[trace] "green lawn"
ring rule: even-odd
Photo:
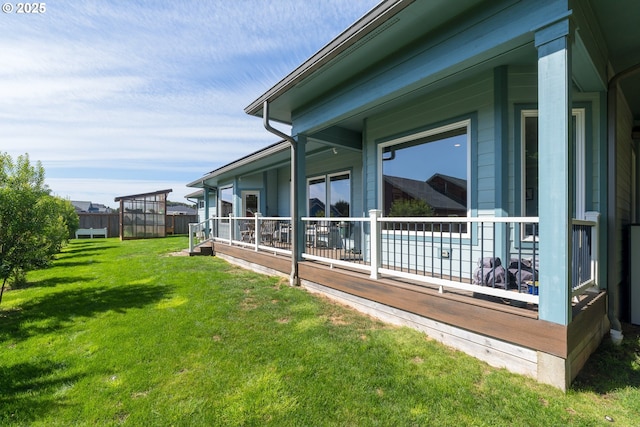
[[[186,257],[168,256],[188,245],[185,237],[143,241],[75,240],[64,250],[52,268],[28,274],[28,287],[8,291],[0,308],[0,425],[70,426],[75,425],[188,426],[233,425],[317,426],[532,425],[640,425],[640,342],[637,337],[626,339],[622,347],[612,347],[607,339],[568,393],[495,368],[436,343],[417,331],[387,325],[287,285],[286,281],[241,270],[213,257]]]

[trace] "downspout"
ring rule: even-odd
[[[613,266],[618,265],[618,253],[616,249],[617,235],[617,178],[616,174],[617,150],[617,95],[618,83],[623,79],[640,72],[640,64],[637,64],[613,76],[608,83],[607,92],[607,115],[608,171],[607,230],[608,269],[607,278],[609,296],[608,301],[608,315],[612,331],[617,331],[612,336],[618,343],[622,338],[622,328],[619,318],[618,308],[619,296],[619,284]],[[612,282],[616,285],[611,287]]]
[[[263,104],[263,121],[265,129],[290,143],[291,151],[291,228],[290,232],[291,250],[291,271],[289,281],[291,286],[295,286],[299,284],[298,277],[297,228],[298,216],[297,210],[298,200],[298,188],[297,171],[298,169],[296,159],[297,141],[292,137],[271,126],[269,122],[269,104],[267,99]]]

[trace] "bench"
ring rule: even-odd
[[[77,240],[80,236],[89,238],[100,237],[107,238],[107,227],[103,228],[81,228],[75,231],[75,237]]]

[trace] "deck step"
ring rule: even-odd
[[[213,244],[211,241],[207,241],[199,244],[200,245],[195,246],[193,251],[189,252],[189,256],[212,256],[213,254]]]

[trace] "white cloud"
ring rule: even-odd
[[[65,178],[45,179],[53,194],[66,199],[78,201],[90,201],[96,203],[100,203],[113,208],[118,207],[118,203],[113,200],[117,197],[157,191],[168,189],[174,190],[168,196],[169,201],[186,202],[185,196],[195,190],[186,187],[184,182],[167,180],[109,180],[86,178],[79,179]]]
[[[374,0],[351,2],[340,0],[319,0],[311,2],[292,0],[183,1],[179,2],[60,0],[47,5],[47,12],[39,16],[2,15],[0,54],[0,150],[15,156],[29,152],[32,161],[43,161],[52,190],[61,196],[104,203],[117,196],[168,188],[178,189],[199,176],[276,141],[276,137],[263,129],[261,120],[245,115],[243,108],[372,7]]]

